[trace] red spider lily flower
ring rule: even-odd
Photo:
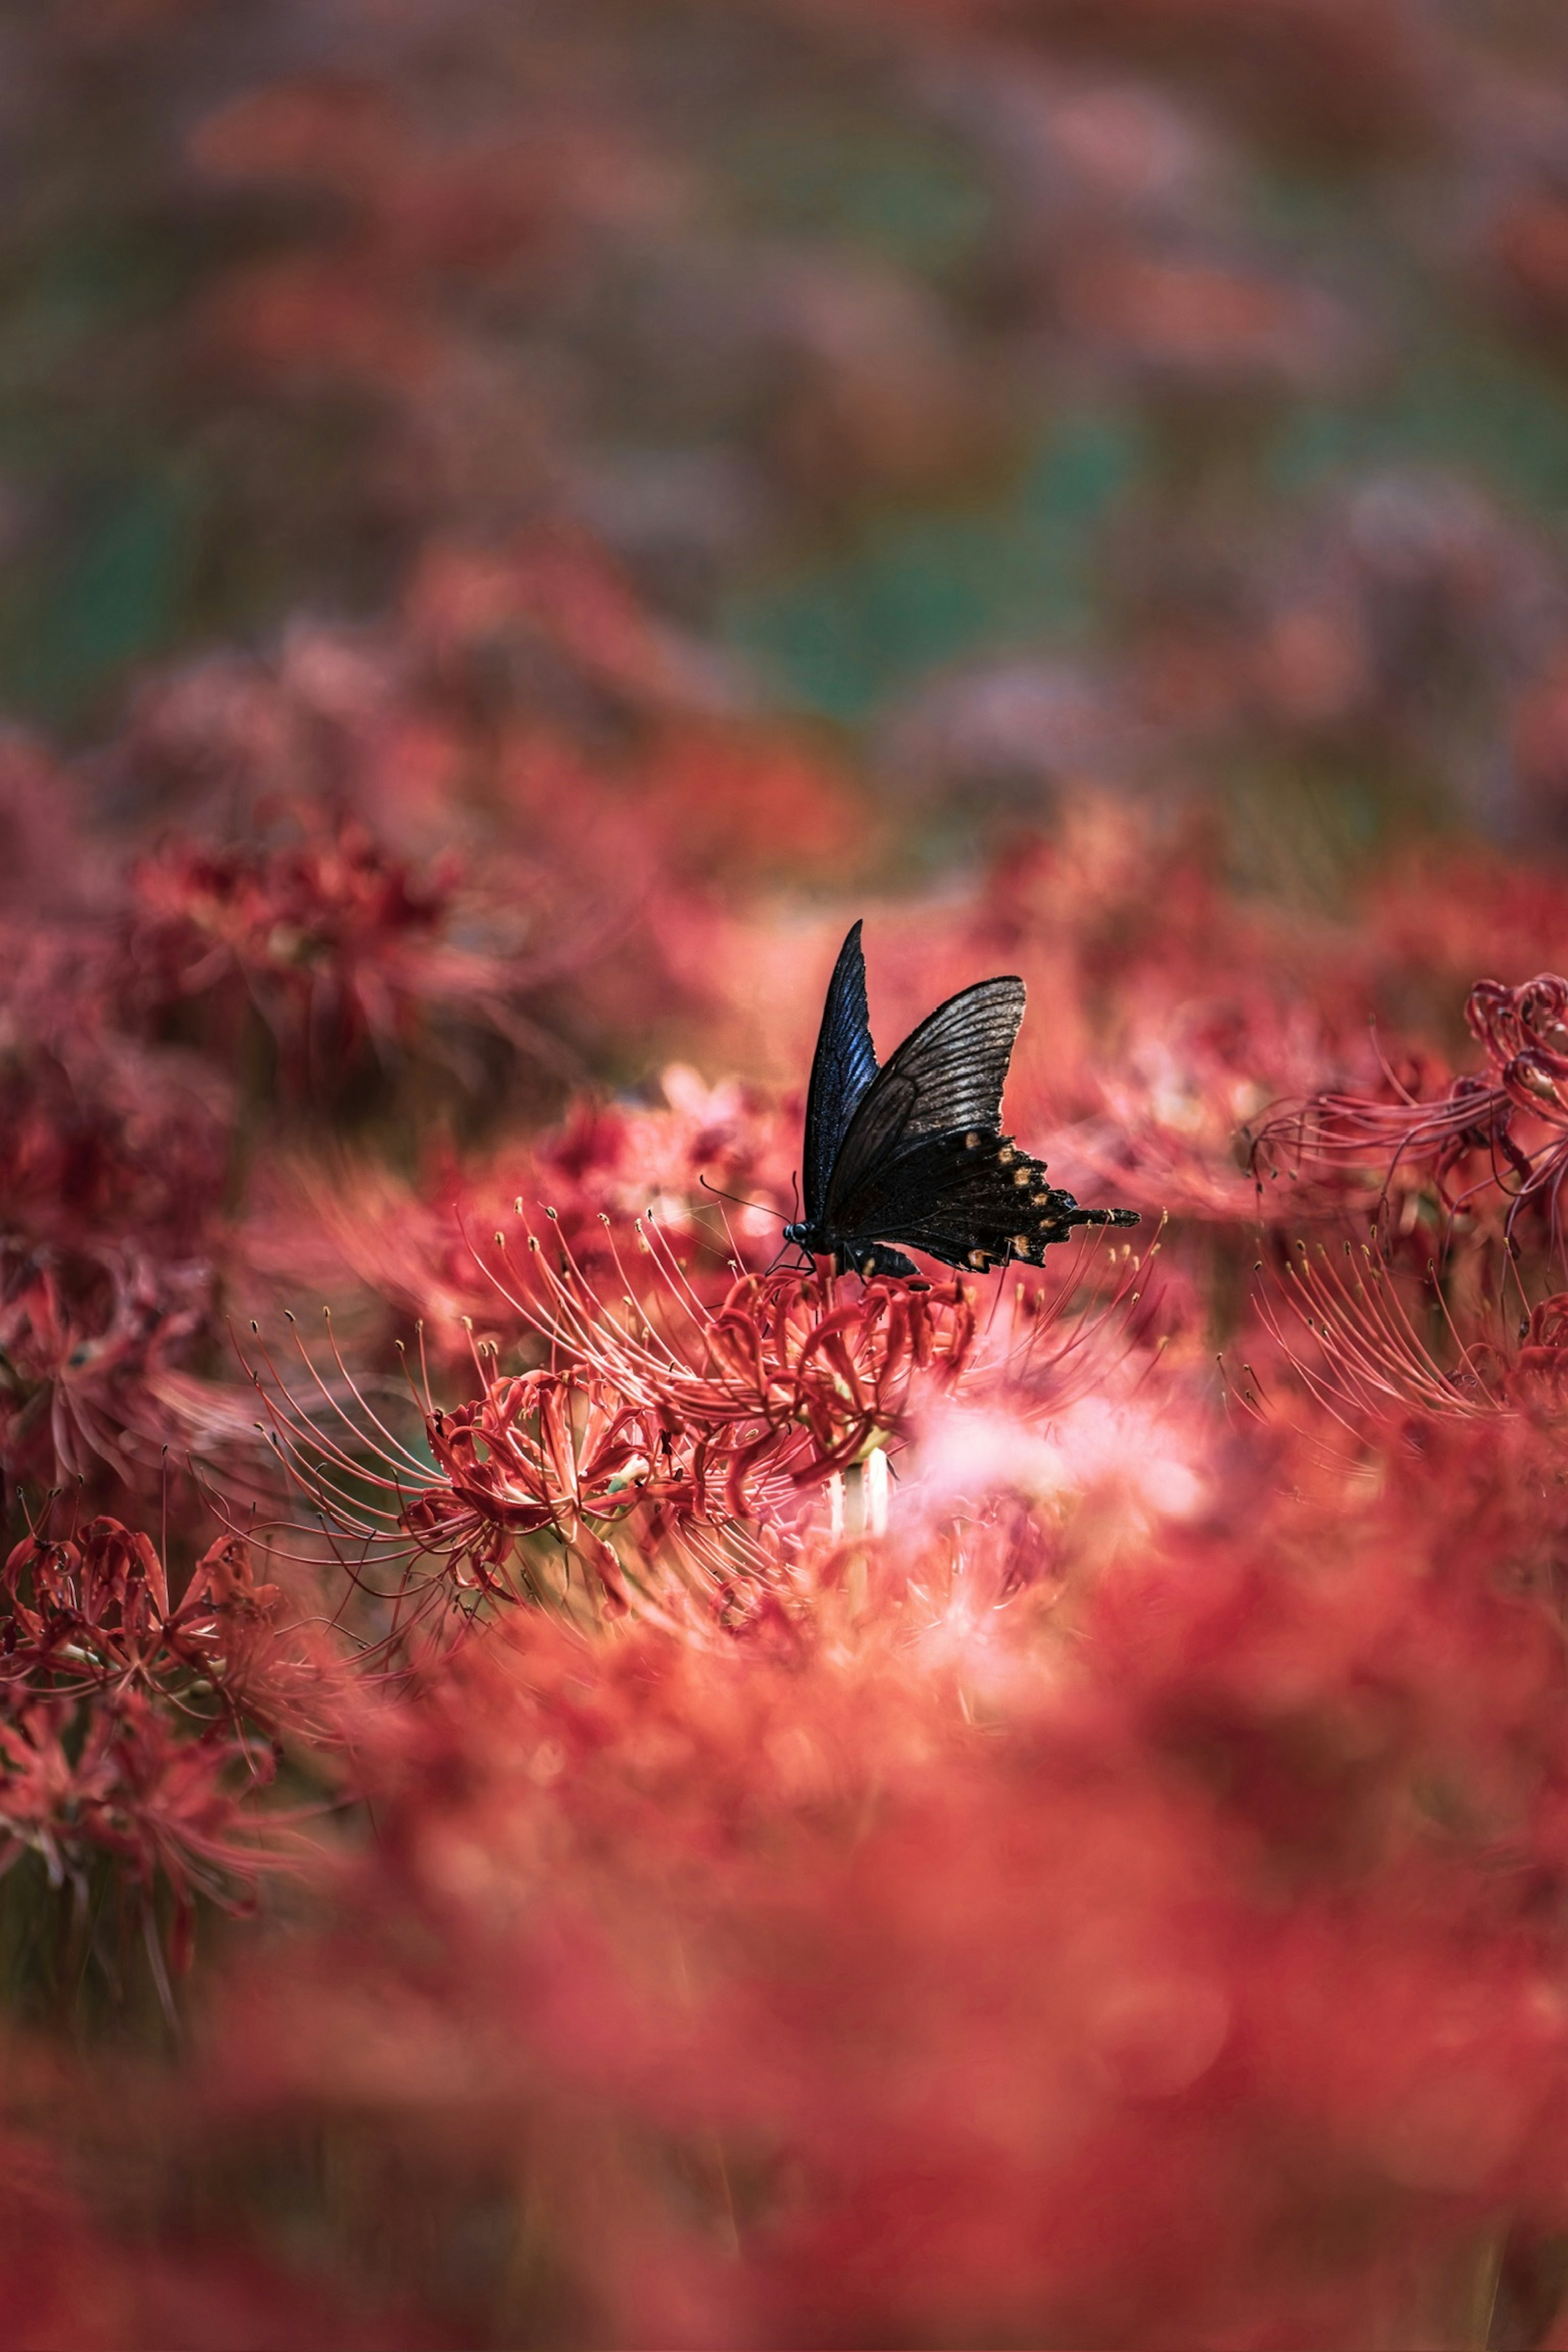
[[[1359,1431],[1416,1415],[1472,1416],[1507,1409],[1497,1381],[1496,1351],[1475,1340],[1463,1340],[1436,1276],[1428,1272],[1426,1309],[1441,1318],[1451,1344],[1445,1363],[1418,1327],[1403,1286],[1378,1248],[1344,1241],[1336,1251],[1298,1240],[1285,1264],[1286,1299],[1300,1328],[1300,1335],[1284,1328],[1270,1293],[1258,1295],[1259,1317],[1283,1363],[1331,1412],[1354,1415],[1346,1425]],[[1256,1391],[1247,1391],[1247,1402],[1256,1406]]]
[[[1251,383],[1284,382],[1302,389],[1342,384],[1363,361],[1356,321],[1333,299],[1315,289],[1203,261],[1176,261],[1141,250],[1124,239],[1104,238],[1062,268],[1058,291],[1073,326],[1092,344],[1104,344],[1133,363],[1175,376]]]
[[[1555,1854],[1568,1755],[1560,1707],[1550,1559],[1568,1516],[1553,1471],[1553,1451],[1522,1416],[1406,1423],[1387,1442],[1336,1454],[1285,1426],[1216,1492],[1206,1515],[1162,1526],[1159,1541],[1098,1586],[1089,1613],[1103,1671],[1151,1730],[1218,1772],[1237,1768],[1236,1795],[1286,1864],[1299,1839],[1332,1872],[1354,1861],[1355,1874],[1430,1833],[1485,1866],[1489,1846]],[[1500,1917],[1530,1898],[1517,1879],[1499,1888]],[[1380,1899],[1404,1900],[1396,1872]]]
[[[524,1268],[516,1271],[502,1237],[497,1236],[501,1275],[528,1286],[515,1304],[527,1315],[530,1294],[541,1300],[531,1318],[554,1351],[583,1363],[652,1409],[664,1427],[721,1442],[730,1460],[727,1476],[732,1507],[738,1509],[747,1476],[763,1461],[797,1484],[815,1484],[902,1432],[912,1382],[950,1383],[960,1375],[973,1346],[976,1320],[973,1292],[958,1280],[926,1287],[788,1273],[740,1276],[716,1307],[699,1301],[654,1219],[637,1221],[635,1235],[662,1277],[662,1287],[640,1310],[628,1289],[615,1308],[603,1305],[568,1252],[559,1269],[533,1234]]]
[[[450,1598],[527,1599],[570,1609],[573,1562],[584,1573],[609,1611],[654,1612],[692,1588],[716,1607],[722,1575],[764,1569],[800,1470],[801,1433],[793,1432],[787,1465],[762,1460],[769,1432],[672,1427],[655,1403],[629,1402],[612,1382],[575,1370],[498,1377],[481,1354],[482,1395],[451,1411],[424,1401],[425,1460],[391,1432],[351,1382],[342,1405],[322,1387],[325,1408],[308,1413],[279,1379],[264,1391],[281,1454],[331,1529],[357,1549],[356,1581],[369,1570],[402,1571],[406,1592],[420,1561],[432,1561]],[[393,1639],[404,1639],[425,1611],[411,1619],[399,1603]]]
[[[737,1277],[716,1306],[703,1302],[653,1216],[636,1224],[637,1290],[604,1219],[602,1246],[624,1287],[613,1304],[555,1231],[561,1261],[533,1235],[521,1265],[498,1233],[495,1261],[479,1260],[548,1367],[502,1377],[495,1340],[470,1341],[481,1393],[454,1409],[415,1389],[422,1437],[411,1447],[374,1408],[334,1349],[335,1375],[304,1362],[317,1402],[293,1391],[270,1360],[258,1381],[281,1454],[331,1529],[363,1551],[363,1564],[414,1575],[423,1559],[452,1592],[560,1601],[534,1538],[548,1536],[618,1610],[635,1586],[639,1608],[658,1610],[659,1586],[694,1591],[729,1622],[737,1572],[776,1579],[810,1531],[805,1497],[828,1484],[831,1538],[842,1533],[844,1474],[865,1465],[867,1530],[887,1531],[887,1452],[919,1433],[941,1397],[1005,1398],[1018,1424],[1065,1410],[1151,1333],[1136,1316],[1147,1259],[1110,1245],[1111,1284],[1102,1297],[1084,1290],[1100,1237],[1070,1254],[1057,1282],[1019,1282],[997,1297],[983,1330],[973,1292],[958,1280],[936,1287],[786,1273]]]
[[[1372,883],[1366,901],[1366,927],[1386,967],[1398,971],[1404,989],[1420,992],[1434,1023],[1447,1026],[1455,993],[1468,989],[1476,972],[1507,969],[1549,969],[1561,951],[1568,898],[1561,868],[1546,858],[1523,863],[1478,841],[1467,841],[1461,851],[1443,843],[1418,845]]]
[[[149,1956],[162,1982],[151,1905],[156,1888],[166,1887],[175,1906],[170,1949],[179,1966],[190,1956],[197,1896],[232,1911],[249,1902],[259,1872],[279,1859],[264,1821],[247,1801],[248,1792],[271,1779],[273,1760],[270,1744],[226,1734],[214,1726],[193,1737],[132,1690],[81,1705],[42,1698],[11,1708],[0,1725],[0,1873],[9,1869],[29,1850],[41,1856],[52,1886],[73,1885],[84,1902],[92,1863],[105,1859],[142,1905]]]
[[[211,1224],[224,1184],[233,1106],[229,1087],[209,1066],[178,1051],[152,1052],[109,1027],[111,961],[93,942],[58,939],[28,950],[13,934],[3,943],[8,959],[15,948],[21,966],[7,974],[0,1058],[0,1232],[68,1248],[79,1247],[85,1237],[124,1239],[161,1256],[186,1257]]]
[[[612,1609],[625,1608],[631,1581],[644,1608],[658,1606],[646,1572],[672,1559],[677,1588],[696,1582],[709,1596],[742,1559],[762,1569],[786,1531],[800,1497],[883,1447],[912,1425],[913,1398],[952,1385],[973,1348],[974,1303],[960,1283],[928,1291],[789,1275],[741,1277],[716,1308],[702,1306],[653,1223],[637,1232],[658,1278],[640,1307],[628,1289],[613,1309],[601,1301],[569,1255],[559,1268],[534,1246],[520,1273],[500,1240],[497,1282],[518,1281],[511,1305],[552,1358],[550,1368],[502,1378],[489,1347],[475,1349],[482,1393],[454,1411],[416,1393],[425,1452],[415,1452],[375,1414],[340,1361],[335,1387],[310,1368],[321,1406],[308,1409],[268,1363],[268,1381],[257,1377],[283,1456],[331,1527],[382,1565],[434,1559],[453,1588],[512,1597],[499,1570],[510,1562],[517,1590],[548,1598],[528,1540],[547,1534],[592,1577]],[[729,1544],[716,1552],[704,1529]]]
[[[1339,1058],[1317,1008],[1280,1003],[1256,988],[1231,998],[1188,999],[1173,1003],[1163,1025],[1145,1003],[1137,1007],[1125,1049],[1099,1079],[1104,1108],[1098,1116],[1047,1136],[1045,1153],[1070,1190],[1077,1182],[1114,1189],[1132,1184],[1176,1214],[1214,1222],[1255,1222],[1260,1211],[1257,1181],[1246,1164],[1250,1126],[1279,1089]]]
[[[1529,1315],[1506,1375],[1512,1391],[1533,1407],[1559,1413],[1568,1407],[1568,1294],[1557,1293],[1538,1303]]]
[[[832,875],[841,884],[852,856],[869,866],[875,845],[868,835],[871,812],[857,803],[845,778],[827,764],[820,749],[757,730],[722,729],[710,721],[706,724],[668,724],[651,744],[646,772],[639,776],[639,805],[668,842],[670,862],[679,873],[721,873],[732,885],[783,872]]]
[[[402,1606],[418,1562],[436,1561],[436,1598],[563,1601],[530,1538],[547,1537],[557,1561],[576,1562],[613,1612],[627,1607],[624,1564],[608,1538],[616,1525],[645,1504],[689,1500],[692,1491],[670,1463],[654,1419],[616,1396],[605,1383],[569,1373],[538,1372],[500,1377],[488,1350],[475,1349],[482,1393],[466,1404],[444,1409],[425,1390],[411,1392],[422,1423],[422,1452],[396,1434],[337,1359],[338,1381],[330,1386],[307,1356],[303,1360],[318,1397],[313,1408],[295,1395],[268,1356],[266,1379],[253,1371],[280,1456],[334,1537],[357,1548],[356,1582],[368,1569],[402,1572],[389,1642],[395,1647],[426,1614],[427,1580],[412,1621]]]
[[[276,1035],[289,1083],[310,1091],[335,1084],[367,1042],[384,1055],[408,1042],[416,1011],[430,999],[475,994],[480,983],[474,961],[443,941],[455,876],[449,870],[420,884],[404,861],[386,856],[357,823],[330,824],[313,812],[305,814],[299,838],[269,849],[250,844],[221,848],[177,839],[139,865],[132,877],[137,911],[126,951],[140,999],[149,1017],[185,1000],[199,1003],[216,1044],[235,1050],[239,1013],[253,1002]]]
[[[1434,1265],[1418,1286],[1392,1266],[1375,1244],[1342,1243],[1338,1251],[1298,1241],[1286,1262],[1287,1297],[1304,1338],[1283,1328],[1270,1294],[1259,1294],[1259,1316],[1285,1366],[1352,1427],[1359,1429],[1410,1421],[1522,1415],[1550,1422],[1568,1404],[1568,1294],[1554,1293],[1528,1308],[1510,1335],[1500,1306],[1456,1309]]]
[[[1491,1191],[1508,1199],[1504,1231],[1510,1239],[1521,1213],[1530,1204],[1544,1211],[1552,1248],[1563,1244],[1558,1196],[1568,1170],[1568,981],[1549,972],[1514,988],[1488,979],[1475,984],[1466,1006],[1467,1023],[1487,1053],[1487,1074],[1457,1076],[1442,1097],[1419,1100],[1400,1086],[1393,1101],[1333,1093],[1313,1097],[1297,1109],[1278,1112],[1263,1126],[1254,1148],[1254,1167],[1271,1171],[1274,1159],[1295,1155],[1307,1167],[1381,1172],[1384,1198],[1406,1167],[1428,1171],[1449,1217]]]
[[[741,1276],[713,1306],[703,1303],[653,1216],[634,1224],[641,1257],[656,1279],[634,1296],[625,1258],[616,1250],[616,1269],[627,1282],[617,1303],[608,1304],[566,1246],[559,1268],[535,1234],[521,1267],[498,1234],[496,1282],[518,1284],[511,1300],[558,1360],[581,1362],[655,1409],[666,1427],[725,1436],[740,1466],[765,1455],[796,1485],[814,1483],[907,1437],[930,1402],[948,1393],[1005,1393],[1021,1412],[1061,1407],[1107,1366],[1096,1346],[1142,1298],[1141,1284],[1160,1243],[1137,1255],[1096,1234],[1064,1254],[1059,1271],[999,1287],[982,1323],[979,1293],[959,1278],[926,1285],[784,1272]],[[1094,1275],[1102,1265],[1111,1277],[1095,1297]]]
[[[147,1052],[108,1028],[108,961],[89,940],[73,966],[66,940],[39,943],[7,976],[0,1061],[0,1466],[11,1479],[142,1482],[164,1444],[181,1441],[187,1417],[161,1391],[185,1380],[212,1333],[220,1202],[229,1151],[228,1089],[188,1054]]]
[[[101,1517],[70,1538],[28,1537],[12,1549],[0,1578],[5,1625],[0,1642],[0,1687],[14,1694],[51,1696],[132,1691],[184,1697],[193,1686],[236,1715],[242,1708],[266,1708],[265,1652],[283,1599],[279,1586],[257,1584],[247,1549],[232,1538],[219,1538],[198,1562],[180,1604],[172,1604],[163,1564],[149,1536]]]
[[[426,1421],[429,1443],[444,1482],[427,1487],[404,1510],[400,1523],[429,1550],[444,1554],[458,1575],[466,1560],[487,1588],[496,1590],[492,1572],[520,1537],[549,1530],[595,1575],[613,1606],[626,1606],[620,1562],[600,1528],[621,1518],[645,1500],[670,1499],[683,1493],[679,1474],[654,1475],[657,1440],[651,1418],[620,1401],[607,1384],[541,1371],[488,1383],[483,1399],[448,1412],[434,1410]]]
[[[448,665],[474,648],[507,636],[538,636],[603,690],[626,698],[628,706],[655,711],[710,710],[722,704],[722,677],[705,650],[649,611],[638,598],[625,571],[589,533],[557,520],[521,534],[500,552],[436,547],[427,553],[409,592],[409,610],[415,627],[438,660]]]
[[[135,1485],[157,1466],[162,1448],[185,1434],[179,1417],[158,1398],[161,1376],[175,1370],[190,1341],[208,1330],[214,1276],[206,1262],[160,1263],[131,1248],[79,1249],[70,1255],[0,1244],[0,1465],[11,1480],[31,1478],[47,1486],[68,1477],[89,1479],[105,1465],[121,1480]]]
[[[245,1545],[221,1538],[198,1562],[181,1601],[172,1602],[163,1562],[149,1537],[105,1517],[62,1538],[33,1534],[13,1549],[0,1575],[0,1872],[31,1850],[42,1858],[51,1885],[71,1885],[83,1902],[94,1864],[107,1863],[141,1908],[149,1958],[167,2008],[169,2001],[152,1907],[160,1887],[173,1899],[170,1948],[178,1965],[189,1957],[197,1896],[233,1910],[249,1903],[259,1871],[281,1864],[288,1833],[279,1818],[259,1813],[253,1798],[274,1776],[274,1733],[299,1718],[294,1664],[279,1654],[279,1588],[258,1584]]]
[[[1028,1525],[1049,1536],[1087,1496],[1097,1512],[1096,1547],[1106,1556],[1163,1518],[1187,1519],[1199,1511],[1211,1485],[1208,1434],[1182,1397],[1153,1403],[1136,1393],[1117,1396],[1113,1391],[1077,1400],[1053,1414],[1047,1430],[1009,1408],[1005,1393],[971,1407],[942,1408],[931,1414],[921,1432],[920,1475],[910,1502],[949,1522],[999,1497],[1021,1506]]]
[[[248,1265],[276,1281],[283,1276],[326,1289],[349,1271],[422,1330],[433,1360],[457,1362],[471,1356],[468,1327],[504,1343],[533,1340],[534,1330],[503,1296],[475,1244],[519,1201],[552,1204],[555,1223],[582,1274],[598,1283],[629,1277],[639,1290],[659,1278],[646,1252],[618,1259],[611,1233],[648,1211],[679,1260],[684,1276],[710,1306],[727,1293],[737,1267],[773,1251],[790,1192],[784,1167],[784,1122],[737,1082],[710,1087],[686,1065],[671,1065],[660,1076],[661,1102],[580,1106],[559,1129],[524,1149],[515,1145],[458,1168],[441,1160],[416,1184],[405,1183],[377,1163],[302,1164],[248,1220],[245,1242]],[[752,1208],[715,1197],[715,1192],[753,1200]]]
[[[539,936],[540,877],[510,861],[507,890],[476,888],[449,855],[426,876],[375,840],[359,819],[296,802],[290,831],[224,847],[176,837],[135,867],[131,880],[136,907],[124,948],[130,994],[144,1019],[157,1021],[195,1007],[207,1044],[231,1056],[237,1051],[247,1010],[254,1006],[276,1039],[285,1084],[300,1095],[327,1097],[368,1051],[384,1065],[423,1042],[451,1060],[462,1056],[457,1031],[486,1031],[557,1076],[580,1074],[575,1055],[527,1013],[527,1002],[594,949],[593,924]]]
[[[785,1160],[795,1138],[788,1119],[765,1106],[754,1090],[731,1080],[710,1087],[689,1066],[671,1063],[659,1075],[662,1103],[584,1111],[540,1146],[532,1191],[554,1211],[554,1219],[583,1270],[609,1266],[603,1229],[605,1217],[621,1227],[648,1210],[682,1260],[683,1271],[706,1278],[769,1242],[776,1245],[778,1222],[789,1196]],[[742,1196],[727,1203],[714,1192]],[[507,1197],[514,1200],[522,1187],[513,1184]]]

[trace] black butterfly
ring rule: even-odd
[[[869,1031],[859,921],[846,938],[830,981],[810,1077],[805,1132],[805,1217],[784,1228],[784,1240],[865,1276],[914,1276],[917,1268],[890,1241],[903,1242],[951,1265],[984,1272],[1010,1259],[1039,1263],[1047,1245],[1082,1225],[1130,1225],[1139,1221],[1133,1210],[1079,1208],[1070,1193],[1047,1184],[1047,1169],[1000,1131],[1001,1097],[1026,1000],[1025,983],[1014,976],[994,978],[963,990],[931,1012],[879,1070]]]

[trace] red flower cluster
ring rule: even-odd
[[[1504,1532],[1513,1466],[1473,1458],[1435,1495],[1402,1480],[1347,1551],[1342,1485],[1296,1499],[1240,1493],[1081,1580],[1097,1545],[1086,1528],[1068,1549],[1067,1603],[963,1630],[958,1596],[939,1647],[927,1595],[847,1612],[836,1588],[785,1642],[755,1637],[717,1661],[676,1631],[647,1624],[601,1658],[581,1634],[521,1616],[463,1653],[427,1706],[383,1736],[381,1844],[350,1895],[341,1937],[247,1987],[227,2046],[228,2129],[351,2117],[388,2095],[381,2051],[399,2051],[397,2101],[464,2115],[463,2186],[421,2173],[420,2199],[486,2196],[521,2132],[551,2150],[550,2264],[607,2336],[782,2341],[876,2335],[1123,2336],[1354,2341],[1369,2307],[1417,2313],[1454,2257],[1528,2275],[1531,2245],[1561,2223],[1553,2181],[1568,2122],[1568,2050],[1547,1886],[1560,1864],[1562,1667],[1543,1593],[1495,1589],[1467,1567],[1479,1538]],[[423,1922],[417,1959],[405,1965],[385,1940],[388,1916]],[[1380,2223],[1323,2242],[1322,2203]]]
[[[1023,2343],[1542,2347],[1568,2340],[1568,1694],[1565,1654],[1568,1080],[1568,566],[1541,517],[1562,509],[1568,116],[1552,13],[1332,0],[873,0],[254,9],[84,0],[5,21],[6,430],[0,454],[0,695],[72,748],[0,737],[0,2337],[32,2345]],[[1005,970],[1027,983],[1005,1121],[1072,1192],[1145,1216],[985,1283],[837,1279],[783,1257],[822,979],[859,913],[881,1052],[952,990]]]
[[[1568,2104],[1559,1884],[1567,1770],[1554,1556],[1568,1528],[1557,1475],[1563,1299],[1539,1299],[1515,1341],[1500,1326],[1484,1225],[1456,1229],[1432,1307],[1401,1264],[1294,1252],[1289,1316],[1267,1276],[1233,1339],[1246,1371],[1226,1408],[1203,1377],[1204,1264],[1224,1219],[1174,1231],[1173,1268],[1084,1255],[1001,1296],[784,1275],[692,1279],[656,1219],[586,1268],[561,1238],[582,1198],[523,1247],[479,1251],[534,1368],[505,1375],[487,1338],[469,1402],[417,1398],[424,1438],[405,1445],[352,1411],[328,1447],[321,1411],[283,1403],[283,1433],[347,1535],[371,1536],[378,1486],[385,1550],[419,1554],[470,1616],[471,1638],[405,1655],[415,1671],[355,1735],[380,1837],[343,1885],[335,1927],[238,1985],[211,2133],[391,2130],[406,2107],[463,2116],[459,2173],[405,2192],[442,2214],[498,2196],[519,2138],[550,2151],[549,2273],[609,2338],[830,2340],[852,2335],[1353,2342],[1380,2310],[1395,2336],[1436,2327],[1472,2293],[1549,2315]],[[472,2330],[506,2331],[511,2285],[481,2264],[454,2303],[412,2253],[402,2291]],[[1552,1048],[1541,986],[1481,993],[1500,1069]],[[1519,1242],[1510,1281],[1538,1279]],[[1359,2221],[1324,2241],[1325,2210]],[[412,1955],[387,1933],[420,1922]]]
[[[305,1094],[330,1097],[367,1040],[386,1055],[406,1039],[411,1007],[430,999],[480,992],[472,961],[441,945],[453,877],[447,873],[421,887],[403,862],[384,856],[360,824],[328,825],[308,812],[303,835],[268,853],[254,844],[216,849],[181,839],[142,863],[132,877],[137,914],[127,954],[140,984],[143,1017],[155,1023],[182,1003],[199,999],[206,1042],[233,1056],[241,1040],[240,1014],[253,1003],[274,1035],[288,1083]]]
[[[268,840],[219,845],[177,836],[139,864],[131,876],[132,907],[124,949],[129,1011],[154,1034],[185,1034],[229,1065],[255,1058],[246,1023],[258,1016],[277,1060],[285,1101],[322,1106],[338,1102],[368,1057],[386,1071],[417,1051],[449,1063],[473,1054],[475,1038],[499,1041],[556,1077],[574,1057],[526,1008],[575,958],[544,939],[528,904],[541,896],[538,877],[515,865],[510,896],[465,884],[457,857],[447,855],[425,878],[357,820],[306,803]]]
[[[1277,1114],[1258,1136],[1253,1165],[1275,1173],[1271,1157],[1293,1151],[1308,1168],[1372,1171],[1381,1178],[1380,1200],[1386,1204],[1390,1189],[1430,1181],[1449,1216],[1500,1195],[1508,1200],[1504,1232],[1510,1239],[1521,1212],[1531,1206],[1542,1213],[1553,1250],[1563,1242],[1558,1199],[1568,1165],[1568,982],[1549,972],[1516,987],[1484,979],[1471,990],[1465,1018],[1488,1057],[1485,1074],[1458,1076],[1436,1099],[1419,1099],[1394,1077],[1384,1100],[1334,1093],[1311,1097],[1300,1110]]]
[[[248,1790],[272,1780],[275,1751],[259,1727],[285,1719],[284,1689],[274,1657],[281,1595],[277,1586],[258,1586],[245,1545],[220,1538],[199,1561],[177,1606],[171,1599],[164,1564],[148,1536],[100,1517],[71,1538],[28,1537],[9,1553],[0,1588],[0,1871],[31,1852],[41,1857],[51,1886],[69,1886],[85,1910],[95,1870],[104,1866],[136,1900],[165,2006],[173,2012],[156,1930],[158,1893],[172,1898],[171,1946],[177,1963],[188,1961],[197,1896],[231,1907],[247,1897],[269,1858],[265,1824],[247,1801]]]
[[[652,1222],[635,1229],[653,1279],[602,1303],[571,1255],[557,1265],[534,1234],[520,1265],[498,1234],[497,1286],[518,1282],[510,1304],[549,1367],[503,1377],[493,1341],[476,1348],[479,1395],[452,1408],[434,1402],[426,1375],[419,1449],[399,1439],[339,1366],[338,1391],[319,1375],[298,1395],[271,1367],[258,1385],[272,1412],[281,1450],[340,1536],[361,1544],[378,1566],[435,1562],[438,1591],[570,1604],[574,1563],[617,1613],[633,1592],[658,1614],[668,1570],[712,1610],[733,1605],[733,1579],[773,1581],[782,1558],[799,1553],[798,1498],[830,1482],[841,1519],[843,1473],[869,1460],[885,1484],[884,1447],[906,1442],[932,1399],[957,1387],[975,1351],[974,1297],[957,1282],[921,1290],[789,1274],[742,1276],[712,1305],[704,1304]],[[1032,1331],[1016,1352],[1019,1367],[1029,1358]]]
[[[165,1444],[188,1443],[198,1433],[178,1402],[200,1388],[191,1378],[212,1339],[216,1247],[233,1096],[220,1074],[177,1052],[153,1053],[109,1024],[111,958],[101,937],[37,940],[8,975],[0,1019],[13,1033],[0,1055],[0,1468],[9,1482],[84,1479],[105,1502],[145,1490]]]

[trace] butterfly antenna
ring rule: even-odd
[[[785,1223],[782,1213],[765,1205],[746,1200],[711,1185],[700,1171],[698,1181],[702,1187],[717,1197],[748,1208],[759,1210],[763,1213],[779,1218],[781,1223]]]
[[[798,1171],[792,1171],[792,1192],[794,1205],[793,1222],[798,1222],[800,1215],[800,1198],[798,1181]]]

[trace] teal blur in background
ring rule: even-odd
[[[1406,825],[1465,825],[1553,847],[1568,824],[1568,760],[1541,716],[1568,647],[1568,61],[1554,10],[1265,5],[1239,27],[1219,5],[819,10],[790,4],[363,8],[340,0],[257,11],[193,3],[7,12],[0,34],[0,700],[9,717],[85,746],[110,734],[143,672],[232,645],[266,647],[296,614],[372,619],[391,608],[431,546],[494,542],[548,518],[606,548],[655,614],[702,646],[731,698],[838,731],[932,858],[962,854],[1002,814],[1037,819],[1079,773],[1126,791],[1259,793],[1314,837],[1286,855],[1303,872]],[[1065,698],[1078,716],[1064,743],[1038,718]]]

